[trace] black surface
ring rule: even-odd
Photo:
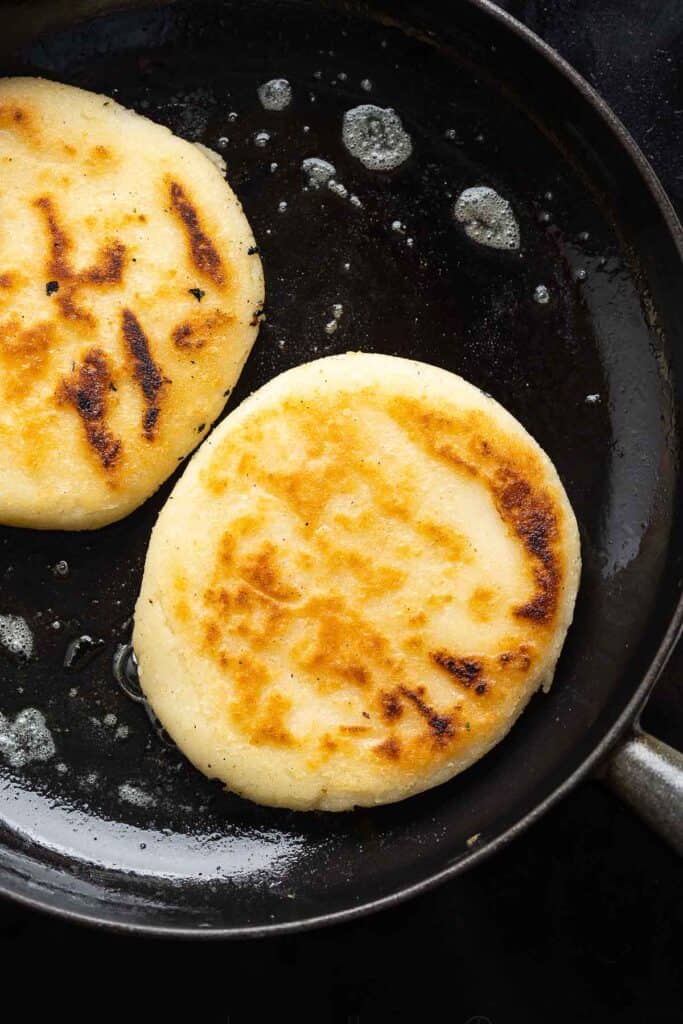
[[[395,1001],[396,978],[453,977],[462,996],[462,1020],[476,1013],[500,1020],[539,1019],[552,1011],[554,1019],[650,1019],[655,1010],[674,1012],[674,858],[608,797],[588,786],[573,795],[513,847],[465,877],[407,907],[331,933],[265,944],[229,954],[253,989],[256,978],[249,969],[305,970],[310,991],[312,969],[317,970],[321,1010],[330,998],[341,1015],[361,1012],[372,1020]],[[587,71],[636,134],[653,108],[668,127],[641,135],[646,151],[648,137],[659,148],[649,153],[672,192],[681,195],[680,120],[676,134],[674,109],[681,109],[675,79],[658,73],[662,50],[680,66],[681,19],[669,21],[669,38],[651,39],[653,19],[644,14],[655,5],[631,4],[636,31],[626,32],[623,4],[590,3],[581,18],[580,4],[557,4],[527,12],[532,27],[565,25],[564,39],[567,53],[581,70]],[[645,719],[672,741],[680,740],[680,691],[669,681],[655,696]],[[25,925],[28,935],[52,941],[59,926],[42,922]],[[605,79],[601,79],[600,37],[608,40]],[[514,973],[533,966],[534,977],[521,986]],[[588,64],[581,61],[587,39],[591,39]],[[638,70],[637,83],[630,92],[628,74]],[[623,28],[627,50],[615,48]],[[458,1000],[450,997],[456,1020]],[[645,52],[644,38],[650,39],[650,53]],[[10,908],[7,913],[22,918],[22,913]],[[385,947],[378,963],[378,945]]]

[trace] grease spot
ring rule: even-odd
[[[492,189],[485,186],[476,186],[464,190],[457,199],[453,212],[455,219],[462,225],[468,237],[482,245],[503,250],[517,250],[520,245],[520,234],[519,227],[510,203]]]
[[[264,109],[270,111],[281,111],[287,108],[291,104],[292,98],[292,88],[288,80],[281,78],[275,78],[261,85],[257,90],[258,97]]]
[[[11,615],[0,615],[0,643],[11,655],[28,660],[32,656],[34,649],[34,639],[29,625],[22,616]]]
[[[303,160],[302,165],[302,169],[306,179],[307,186],[311,188],[318,189],[322,188],[331,180],[336,176],[336,169],[334,165],[328,161],[317,157],[310,157]]]
[[[27,708],[16,715],[12,722],[4,715],[0,713],[0,754],[12,768],[20,768],[32,763],[47,761],[53,757],[56,751],[54,742],[43,715],[40,711],[34,708]]]
[[[369,170],[382,171],[394,170],[409,158],[412,152],[412,140],[404,129],[400,118],[392,108],[383,109],[372,104],[363,104],[346,112],[343,119],[342,140],[349,153],[356,158]]]

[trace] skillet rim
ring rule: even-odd
[[[511,826],[481,847],[464,854],[456,863],[383,897],[331,913],[284,922],[253,926],[249,925],[208,927],[167,924],[152,924],[112,919],[108,914],[69,909],[57,904],[62,895],[58,890],[46,891],[44,895],[36,897],[12,888],[13,879],[26,890],[36,884],[28,878],[10,874],[10,884],[0,876],[0,897],[71,922],[122,934],[162,938],[195,939],[240,939],[272,937],[325,927],[357,919],[374,912],[392,907],[434,888],[486,859],[505,846],[534,823],[593,770],[631,726],[637,727],[639,712],[666,665],[683,630],[683,595],[681,595],[663,638],[643,678],[619,716],[583,761],[541,801]],[[577,90],[601,118],[606,128],[620,144],[636,169],[662,216],[683,265],[683,227],[658,177],[636,141],[608,104],[580,73],[551,46],[525,25],[489,0],[465,0],[468,4],[496,21],[533,49]]]

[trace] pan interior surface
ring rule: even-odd
[[[680,554],[671,550],[677,467],[673,357],[667,339],[678,326],[668,312],[676,253],[659,208],[621,143],[608,132],[582,96],[525,43],[475,5],[456,4],[442,38],[437,4],[430,24],[436,34],[388,22],[372,5],[178,3],[109,13],[51,30],[5,55],[2,73],[36,74],[102,92],[222,154],[259,244],[266,277],[266,320],[228,409],[280,371],[313,358],[355,348],[431,362],[463,376],[503,403],[535,437],[557,465],[580,524],[584,567],[576,614],[550,695],[538,694],[508,738],[482,761],[447,785],[398,805],[336,816],[269,810],[231,796],[195,772],[114,679],[111,660],[128,639],[150,529],[176,478],[127,520],[88,535],[0,529],[0,706],[6,746],[0,741],[0,887],[43,905],[124,926],[256,932],[355,911],[466,863],[553,794],[615,724],[641,683],[673,614]],[[341,129],[345,112],[367,102],[396,111],[412,141],[412,154],[393,170],[369,170],[344,147]],[[520,250],[497,249],[472,241],[452,212],[463,189],[491,187],[510,203],[520,228]],[[281,111],[264,108],[257,87],[278,77],[292,84],[292,103]],[[311,157],[334,165],[333,186],[310,184]]]

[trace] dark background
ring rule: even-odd
[[[445,886],[399,908],[334,929],[274,940],[224,944],[173,944],[123,938],[65,924],[8,903],[0,904],[0,963],[7,993],[11,987],[8,967],[21,963],[27,970],[53,963],[70,965],[62,978],[64,995],[81,991],[80,976],[87,956],[109,980],[90,1010],[108,1012],[129,1003],[144,971],[149,995],[163,1003],[163,995],[176,981],[157,964],[185,964],[176,980],[198,1015],[209,992],[219,996],[221,1020],[263,1020],[287,1015],[319,1021],[446,1020],[455,1024],[506,1024],[510,1022],[673,1022],[683,1019],[680,861],[598,783],[585,783],[502,853]],[[683,217],[683,0],[501,0],[499,5],[521,19],[561,52],[603,94],[639,142]],[[670,665],[644,714],[644,726],[683,749],[683,651]],[[29,1012],[35,993],[15,991]]]

